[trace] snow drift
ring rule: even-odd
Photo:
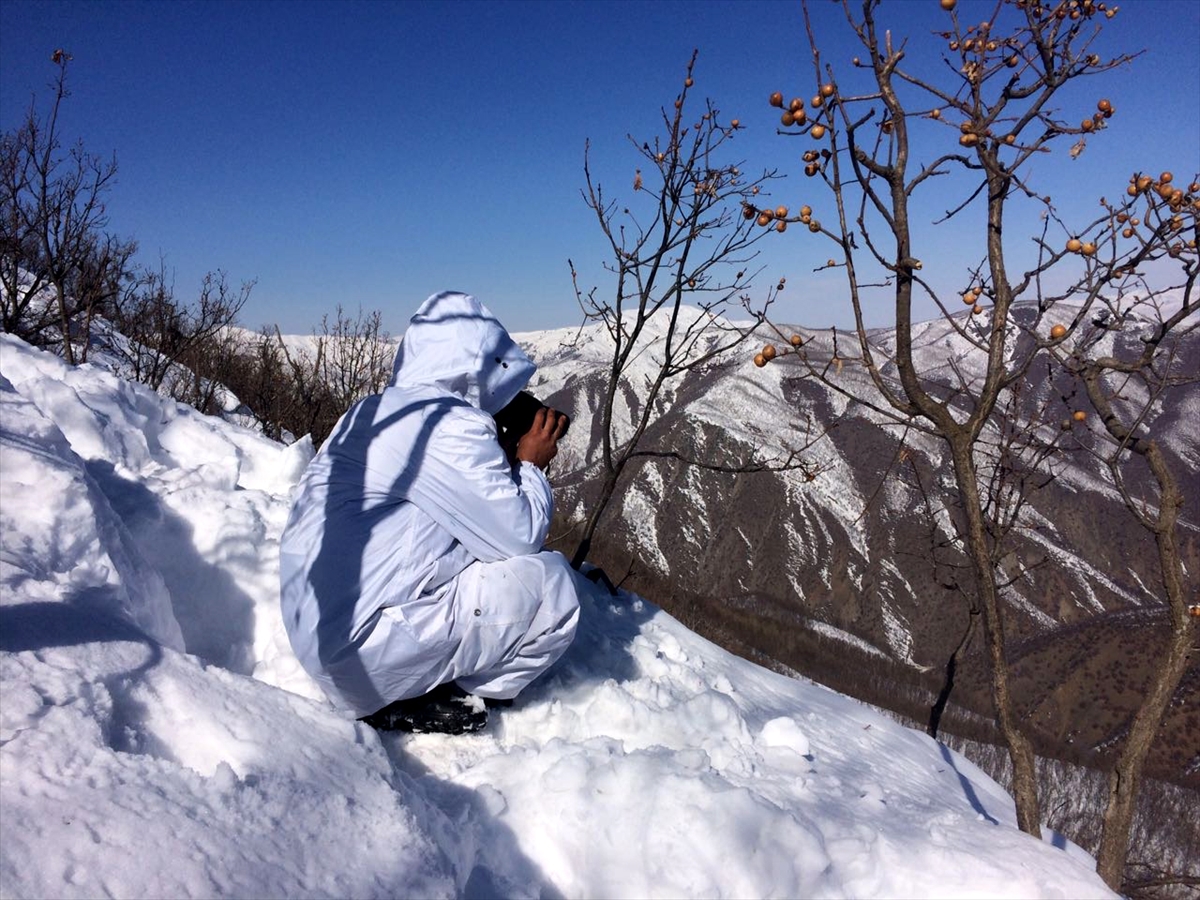
[[[1016,831],[1010,798],[965,759],[849,698],[731,657],[637,596],[585,595],[578,639],[560,664],[476,736],[380,735],[324,702],[289,652],[278,613],[277,544],[292,486],[311,454],[311,445],[280,446],[244,429],[193,412],[91,365],[76,368],[0,334],[0,677],[0,896],[508,896],[512,897],[791,896],[847,897],[1110,896],[1086,855],[1054,834],[1043,844]]]

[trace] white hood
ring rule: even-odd
[[[391,384],[412,387],[423,385],[435,386],[461,397],[472,405],[493,415],[509,403],[525,386],[537,368],[512,339],[496,317],[473,296],[455,292],[442,292],[429,298],[414,315],[399,347],[393,369]]]

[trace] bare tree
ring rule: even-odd
[[[357,400],[383,390],[390,378],[394,349],[389,335],[383,330],[381,311],[359,312],[352,319],[339,304],[333,319],[326,315],[308,339],[288,340],[277,327],[265,328],[251,340],[244,341],[228,367],[224,382],[254,414],[268,435],[276,439],[310,434],[317,447],[325,440],[342,414]]]
[[[314,334],[320,364],[317,368],[318,377],[328,390],[335,415],[330,427],[345,410],[362,398],[382,391],[390,379],[394,350],[389,336],[382,326],[382,313],[378,310],[364,312],[360,307],[352,320],[339,303],[332,323],[327,315],[323,316],[319,332]]]
[[[598,417],[601,440],[601,474],[599,494],[590,509],[572,564],[578,569],[589,553],[593,536],[628,464],[637,457],[660,456],[732,471],[801,466],[796,449],[787,458],[727,467],[684,458],[679,452],[643,447],[647,428],[671,407],[667,383],[687,373],[722,364],[728,352],[749,338],[764,314],[752,310],[748,291],[756,273],[748,269],[757,252],[753,247],[769,233],[755,230],[753,220],[761,214],[751,205],[774,174],[749,177],[726,155],[741,126],[738,118],[725,122],[711,101],[704,101],[698,112],[689,108],[697,53],[693,53],[682,88],[670,108],[661,110],[663,133],[648,141],[627,138],[642,162],[634,171],[632,200],[625,204],[609,198],[593,174],[585,153],[586,200],[611,250],[605,269],[615,282],[611,293],[581,289],[575,265],[571,264],[572,280],[586,322],[601,323],[612,342],[612,355]],[[735,326],[725,316],[733,309],[739,309],[755,320],[751,326]],[[625,419],[618,403],[626,390],[636,397]],[[634,365],[641,367],[637,384],[629,381]],[[769,290],[763,310],[783,284]],[[778,232],[786,229],[781,208]]]
[[[1104,298],[1081,326],[1072,345],[1058,348],[1061,364],[1081,381],[1100,424],[1081,435],[1080,442],[1101,460],[1131,515],[1152,535],[1157,548],[1160,585],[1169,625],[1150,685],[1127,728],[1118,758],[1108,777],[1108,795],[1097,862],[1100,875],[1113,887],[1120,887],[1144,764],[1168,707],[1188,667],[1197,636],[1197,619],[1187,601],[1200,590],[1200,578],[1184,566],[1181,512],[1189,495],[1195,500],[1195,473],[1164,444],[1164,407],[1177,401],[1181,388],[1200,382],[1196,366],[1200,343],[1195,339],[1200,328],[1200,297],[1196,293],[1197,259],[1183,253],[1181,241],[1171,245],[1185,280],[1180,293],[1158,290],[1146,275],[1130,275],[1113,296]],[[1175,234],[1176,212],[1170,202],[1176,191],[1159,179],[1146,191],[1149,219],[1157,215],[1164,234]],[[1197,225],[1193,207],[1189,233],[1196,235]],[[1189,190],[1200,195],[1200,185],[1193,183]],[[1086,421],[1082,408],[1073,415]]]
[[[282,345],[278,338],[276,329],[264,327],[254,335],[230,332],[233,344],[228,363],[223,367],[222,381],[240,400],[244,408],[258,423],[267,437],[282,442],[289,433],[287,411],[292,391],[284,360]]]
[[[0,287],[4,288],[0,306],[4,329],[43,346],[60,341],[63,355],[72,364],[86,357],[91,319],[115,294],[135,245],[106,236],[107,217],[105,199],[118,171],[115,158],[105,160],[77,145],[64,155],[58,117],[64,100],[69,96],[66,77],[71,55],[57,49],[51,58],[57,70],[49,113],[43,118],[32,103],[21,127],[0,139]]]
[[[165,264],[160,262],[159,269],[145,271],[138,277],[129,279],[112,303],[110,317],[114,326],[129,341],[116,344],[114,350],[125,362],[130,377],[183,402],[191,403],[202,409],[211,404],[213,392],[221,377],[220,367],[225,355],[218,351],[222,333],[234,325],[252,290],[254,282],[245,282],[237,289],[232,288],[224,271],[211,272],[204,276],[197,299],[191,303],[181,303],[176,297],[172,278],[168,274]]]
[[[1053,104],[1063,86],[1131,61],[1130,55],[1104,60],[1090,46],[1100,20],[1117,12],[1091,0],[1000,0],[981,24],[960,23],[953,0],[943,0],[949,28],[940,33],[944,78],[926,74],[939,71],[909,64],[909,48],[877,23],[878,0],[864,0],[857,11],[844,0],[845,20],[864,48],[853,64],[871,86],[859,93],[841,90],[833,68],[823,63],[806,5],[804,9],[817,88],[810,102],[771,95],[785,133],[818,142],[805,156],[805,174],[826,188],[833,202],[824,225],[809,205],[785,221],[800,223],[837,248],[828,265],[843,268],[855,324],[850,347],[835,348],[834,361],[814,358],[802,345],[786,355],[815,377],[904,427],[937,437],[948,451],[954,479],[953,524],[971,575],[969,608],[984,628],[996,719],[1011,756],[1018,824],[1026,833],[1041,833],[1033,750],[1014,709],[1006,650],[1005,575],[1000,571],[1005,539],[1020,522],[1020,508],[1063,439],[1047,434],[1043,412],[1014,400],[1036,362],[1067,339],[1108,287],[1128,272],[1169,252],[1195,255],[1194,243],[1173,248],[1171,228],[1138,226],[1138,189],[1089,224],[1071,229],[1060,220],[1053,200],[1029,181],[1031,160],[1065,140],[1074,140],[1069,154],[1076,157],[1116,112],[1106,99],[1079,124],[1066,121]],[[962,287],[953,300],[928,276],[920,246],[934,227],[953,228],[959,243],[971,233],[970,215],[979,213],[974,229],[982,244],[979,264],[955,275]],[[938,308],[964,354],[954,361],[914,352],[914,301],[922,296]],[[1031,210],[1042,217],[1041,232],[1033,236],[1032,262],[1024,272],[1010,270],[1014,232],[1005,225]],[[874,337],[865,324],[864,298],[880,289],[892,295],[894,344]],[[931,226],[915,225],[911,212],[914,198],[936,186],[948,200],[945,215]],[[843,362],[864,368],[874,392],[854,394],[837,380]],[[1177,219],[1194,221],[1193,197],[1176,198]],[[963,314],[952,312],[958,299],[967,306]],[[922,147],[931,162],[915,163]]]

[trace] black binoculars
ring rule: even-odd
[[[516,447],[521,438],[531,429],[535,414],[546,406],[531,394],[522,390],[509,404],[493,416],[497,425],[499,441],[511,460],[515,458]],[[559,416],[566,420],[562,434],[566,435],[571,419],[559,411]]]

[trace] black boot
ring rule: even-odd
[[[423,696],[396,701],[380,710],[359,720],[378,730],[396,730],[417,733],[463,734],[479,731],[486,726],[488,718],[487,710],[478,706],[478,701],[451,682],[439,686]]]

